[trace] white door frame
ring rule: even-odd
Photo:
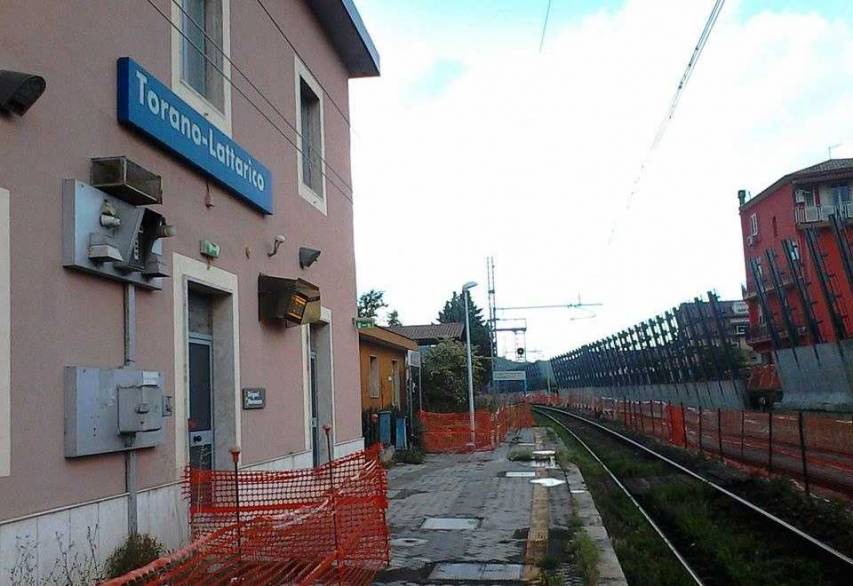
[[[188,284],[192,282],[226,294],[231,305],[232,315],[233,362],[230,369],[233,373],[233,392],[234,408],[233,435],[234,445],[240,446],[241,440],[241,412],[239,354],[240,345],[239,334],[239,312],[238,279],[236,275],[192,258],[173,252],[172,259],[174,350],[175,357],[174,372],[175,468],[177,477],[181,477],[184,468],[189,461],[189,454],[187,420],[189,395],[188,390]],[[214,461],[222,460],[216,457]]]

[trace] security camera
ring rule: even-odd
[[[45,90],[46,86],[45,79],[37,75],[0,69],[0,113],[12,113],[22,117],[32,105],[38,100]]]

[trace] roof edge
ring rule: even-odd
[[[375,77],[380,75],[380,57],[376,47],[353,0],[309,0],[309,7],[317,18],[321,26],[330,39],[349,74],[351,78],[368,77]]]

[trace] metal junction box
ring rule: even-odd
[[[157,446],[162,440],[164,435],[163,426],[164,408],[169,405],[163,391],[163,378],[160,372],[128,368],[104,369],[92,367],[67,366],[64,371],[65,405],[65,457],[77,457]]]
[[[139,207],[75,179],[64,179],[63,184],[63,266],[152,289],[162,289],[162,277],[169,275],[163,256],[162,240],[164,236],[165,218],[149,208]]]

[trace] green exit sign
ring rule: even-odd
[[[209,240],[202,240],[200,243],[200,253],[204,256],[211,258],[219,258],[221,249],[218,244]]]

